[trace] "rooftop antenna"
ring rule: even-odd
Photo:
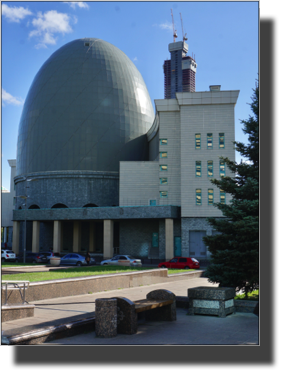
[[[182,29],[183,41],[184,41],[188,40],[186,32],[184,35],[184,33],[183,22],[181,13],[180,12],[181,23]]]
[[[173,15],[172,8],[171,11],[172,20],[173,30],[173,42],[175,42],[177,37],[177,30],[175,30],[174,20]]]

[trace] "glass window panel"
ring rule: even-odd
[[[213,200],[214,196],[214,192],[213,191],[215,190],[211,189],[208,189],[208,203],[209,205],[213,204],[214,198]]]
[[[208,133],[207,136],[207,147],[208,149],[212,149],[213,147],[213,135],[212,133]]]
[[[201,177],[201,161],[196,161],[196,177]]]
[[[201,134],[195,134],[195,148],[197,149],[201,149]]]
[[[196,189],[196,205],[201,205],[202,203],[202,190],[200,189]]]
[[[225,147],[225,134],[223,133],[219,133],[219,148],[222,149]]]
[[[150,206],[156,206],[156,200],[150,200]]]
[[[160,178],[160,184],[168,184],[168,178]]]
[[[160,145],[167,145],[168,144],[168,140],[166,139],[160,139]]]
[[[167,152],[160,152],[160,158],[167,158]]]
[[[207,173],[209,177],[213,177],[213,161],[208,161],[207,164]]]
[[[162,171],[166,171],[168,169],[167,165],[160,165],[160,170]]]
[[[220,161],[220,166],[219,171],[220,169],[220,174],[221,178],[223,176],[225,176],[225,162]]]
[[[226,195],[224,191],[225,190],[220,190],[220,203],[222,204],[226,204]]]
[[[160,197],[163,198],[167,198],[168,196],[168,192],[166,191],[160,191]]]

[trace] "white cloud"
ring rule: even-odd
[[[70,5],[71,8],[75,9],[76,7],[80,8],[84,8],[88,9],[89,7],[87,3],[85,2],[64,2],[67,3],[69,5]]]
[[[18,98],[15,97],[10,94],[2,88],[2,105],[5,106],[5,104],[20,105],[24,104],[23,103],[22,99]]]
[[[164,30],[168,30],[172,31],[173,30],[172,23],[166,22],[161,24],[160,23],[159,27]]]
[[[69,15],[52,10],[42,14],[42,12],[38,12],[37,17],[32,20],[32,25],[36,28],[30,32],[29,37],[39,37],[40,41],[35,47],[39,49],[40,48],[46,48],[47,44],[52,45],[56,44],[57,38],[56,34],[63,34],[73,32],[70,24],[71,19]]]
[[[5,4],[3,4],[2,7],[2,15],[7,18],[10,22],[16,22],[18,23],[27,16],[30,15],[32,15],[32,13],[29,9],[21,7],[10,7]]]
[[[134,60],[132,61],[138,61],[138,58],[136,57],[132,59]]]

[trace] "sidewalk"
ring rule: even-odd
[[[177,309],[177,322],[146,322],[139,325],[137,335],[118,335],[112,339],[100,339],[96,337],[92,328],[86,327],[79,330],[91,332],[68,337],[65,331],[63,339],[48,341],[47,344],[110,344],[151,344],[198,344],[258,344],[258,317],[253,314],[238,313],[222,318],[210,316],[187,316],[187,309]],[[53,328],[76,321],[95,317],[95,299],[119,296],[128,298],[131,300],[144,299],[147,293],[156,289],[166,289],[171,291],[177,296],[187,296],[187,288],[202,286],[212,286],[205,278],[196,278],[191,280],[177,281],[133,288],[115,290],[98,293],[75,296],[32,302],[35,306],[35,316],[28,318],[2,323],[3,336],[14,337],[30,332],[36,332],[49,327]]]

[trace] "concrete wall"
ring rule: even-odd
[[[181,105],[181,190],[181,207],[182,217],[218,217],[222,216],[222,212],[212,205],[208,205],[208,189],[214,189],[214,203],[220,202],[220,190],[216,186],[212,184],[207,174],[207,160],[213,160],[213,178],[220,179],[219,168],[219,158],[222,156],[234,161],[235,157],[234,144],[233,146],[235,128],[234,107],[234,103],[226,104],[198,104],[187,105]],[[202,205],[196,207],[196,189],[202,189]],[[195,172],[195,165],[196,161],[201,161],[202,173],[201,177],[196,177]],[[195,149],[195,133],[201,133],[201,149]],[[213,149],[207,149],[207,133],[213,133]],[[225,148],[220,150],[219,146],[219,133],[225,133]],[[233,175],[226,165],[226,176],[233,176]],[[231,196],[226,194],[226,203],[230,202]]]
[[[119,246],[121,254],[128,254],[141,259],[147,259],[149,256],[149,251],[152,244],[152,233],[159,233],[159,221],[155,219],[156,220],[147,220],[141,221],[135,220],[119,221],[120,229],[120,242]]]
[[[181,172],[180,159],[180,136],[181,132],[180,125],[180,111],[169,111],[165,112],[163,111],[159,113],[160,120],[159,135],[159,139],[167,139],[167,145],[159,145],[159,178],[167,178],[167,184],[159,184],[159,191],[168,191],[168,198],[159,198],[159,204],[163,205],[168,204],[177,205],[181,204],[180,176]],[[167,171],[160,171],[160,165],[167,164]],[[167,152],[167,158],[161,158],[160,152]]]
[[[158,162],[148,161],[144,162],[120,162],[120,177],[119,200],[119,206],[150,206],[150,200],[156,200],[158,206],[159,202],[158,182],[159,184]]]

